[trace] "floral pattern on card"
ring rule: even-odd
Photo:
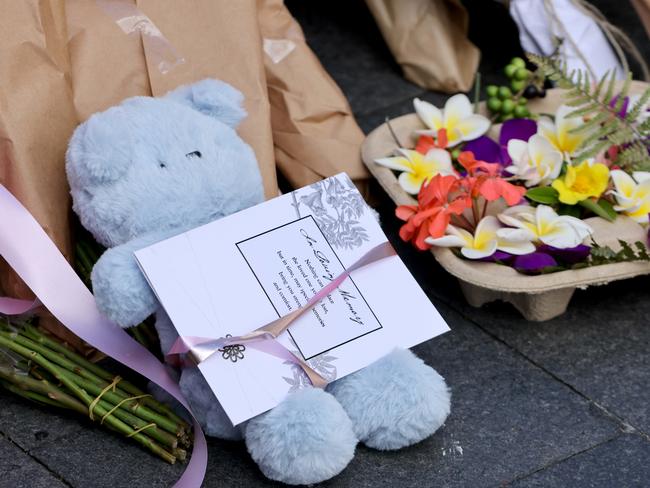
[[[334,363],[338,358],[334,356],[325,353],[306,361],[308,365],[323,377],[328,383],[337,379],[337,369]],[[306,374],[300,366],[290,361],[286,361],[282,364],[291,365],[292,378],[283,376],[283,378],[290,386],[289,393],[294,392],[300,389],[311,386],[311,383]],[[296,350],[291,352],[300,358],[300,353]]]
[[[352,182],[349,178],[331,178],[311,184],[308,188],[313,191],[296,198],[296,191],[292,195],[298,218],[300,218],[300,205],[306,206],[312,214],[321,230],[330,244],[335,248],[350,249],[357,248],[369,240],[366,230],[359,222],[367,207],[361,196]]]

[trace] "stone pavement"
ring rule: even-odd
[[[450,333],[415,348],[418,354],[445,377],[452,389],[452,412],[445,426],[430,439],[399,452],[377,452],[360,446],[352,463],[341,475],[322,485],[326,487],[480,487],[487,486],[544,487],[650,487],[650,326],[649,278],[642,278],[577,292],[566,314],[546,323],[527,323],[509,306],[494,303],[478,310],[465,304],[456,281],[439,268],[429,253],[419,253],[399,240],[391,201],[379,193],[379,209],[386,232],[412,273],[453,329]],[[0,391],[0,487],[169,487],[181,472],[182,466],[168,466],[122,438],[91,426],[90,422],[64,413],[51,413]],[[402,79],[364,5],[357,1],[288,2],[302,23],[313,48],[346,93],[364,131],[381,123],[386,115],[395,116],[411,111],[411,99],[417,95],[439,103],[445,96],[426,92]],[[210,439],[210,458],[205,487],[280,486],[265,479],[250,459],[243,444]],[[480,23],[472,21],[472,36],[483,49],[482,72],[489,81],[500,81],[499,71],[515,53],[511,28],[483,15]],[[612,21],[627,30],[649,60],[650,46],[627,1],[602,0],[594,1]],[[483,0],[464,1],[472,13]]]

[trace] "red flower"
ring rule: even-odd
[[[470,184],[469,190],[472,197],[482,196],[488,201],[493,201],[502,197],[509,206],[515,205],[520,202],[526,192],[525,188],[510,183],[499,176],[500,170],[500,164],[489,163],[475,159],[474,154],[470,151],[465,151],[460,154],[458,160],[463,167],[467,170],[471,177],[467,179]]]
[[[446,129],[442,128],[437,131],[437,141],[431,136],[425,135],[421,135],[418,139],[415,149],[418,153],[425,154],[432,148],[437,148],[446,149],[448,142],[446,131]]]
[[[412,241],[418,249],[425,250],[431,248],[424,240],[429,236],[438,237],[444,235],[446,229],[450,222],[452,215],[459,215],[467,208],[471,206],[471,200],[467,194],[461,194],[449,201],[450,197],[459,186],[459,180],[453,176],[437,175],[428,182],[423,185],[418,195],[418,205],[403,205],[396,208],[396,217],[407,222],[400,228],[400,237],[405,241]]]

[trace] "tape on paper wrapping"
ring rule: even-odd
[[[275,39],[263,38],[263,50],[269,57],[274,64],[278,64],[296,49],[296,43],[289,39]]]
[[[163,75],[177,66],[182,64],[186,61],[178,52],[151,19],[128,0],[95,0],[97,4],[119,27],[126,35],[141,35],[145,46],[147,59],[151,61]]]

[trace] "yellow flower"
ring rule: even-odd
[[[424,155],[414,150],[400,149],[395,150],[400,156],[376,159],[376,163],[398,171],[403,171],[398,178],[399,185],[407,192],[414,195],[419,193],[420,188],[424,182],[431,179],[438,174],[445,175],[457,175],[453,168],[450,154],[446,150],[438,148],[432,148]]]
[[[593,163],[593,160],[586,160],[576,166],[569,165],[563,178],[559,178],[553,181],[552,187],[559,192],[559,201],[566,204],[572,205],[591,197],[598,197],[607,189],[609,177],[609,169],[603,163]]]

